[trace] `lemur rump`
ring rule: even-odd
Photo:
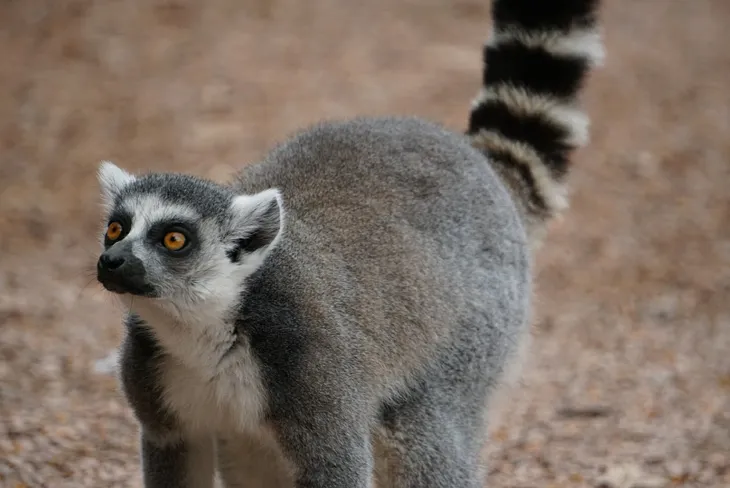
[[[129,308],[120,366],[123,391],[140,423],[142,463],[146,487],[211,487],[216,469],[228,487],[367,488],[375,480],[380,487],[482,487],[485,479],[479,454],[486,440],[487,402],[525,332],[530,312],[530,253],[545,222],[562,208],[570,151],[587,140],[587,117],[577,109],[577,96],[589,68],[600,60],[602,51],[597,29],[598,0],[495,0],[492,5],[494,32],[485,49],[484,86],[473,107],[467,134],[458,134],[417,118],[366,118],[318,124],[275,147],[261,162],[243,168],[234,182],[224,185],[181,174],[133,175],[106,161],[98,170],[108,221],[97,278],[108,290],[118,293]]]

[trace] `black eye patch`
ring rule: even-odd
[[[107,221],[107,226],[113,222],[118,222],[122,227],[122,231],[119,237],[113,240],[109,239],[105,232],[104,243],[105,248],[109,247],[113,244],[122,240],[126,237],[130,230],[132,226],[132,218],[128,213],[119,211],[114,211],[109,217]]]
[[[152,225],[148,231],[146,237],[149,244],[156,247],[167,255],[179,257],[183,257],[189,255],[198,245],[198,234],[196,228],[192,223],[181,221],[170,221],[166,222],[159,222]],[[165,247],[164,242],[165,236],[170,232],[180,233],[184,236],[185,240],[184,246],[178,250],[171,250]]]

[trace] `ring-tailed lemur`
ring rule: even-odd
[[[211,487],[216,466],[227,486],[284,486],[300,488],[367,488],[375,478],[379,487],[482,487],[484,474],[480,467],[488,399],[525,331],[530,305],[530,244],[537,241],[543,223],[560,209],[569,153],[586,139],[586,118],[576,107],[582,81],[602,52],[597,29],[597,0],[494,0],[492,6],[494,33],[485,48],[484,87],[472,110],[466,136],[414,118],[366,118],[318,124],[276,147],[259,163],[244,168],[236,180],[226,186],[180,174],[131,175],[107,161],[98,171],[108,214],[97,278],[107,289],[119,293],[130,309],[120,365],[123,390],[141,425],[141,454],[146,487]]]

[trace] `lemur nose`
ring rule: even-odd
[[[125,263],[125,258],[120,256],[111,256],[107,254],[101,254],[99,261],[99,266],[111,271],[115,270],[121,267]]]

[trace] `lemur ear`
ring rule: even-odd
[[[234,247],[228,253],[229,258],[234,262],[239,261],[244,253],[251,253],[269,250],[279,237],[283,223],[283,207],[281,193],[276,189],[268,189],[253,195],[240,195],[235,197],[231,204],[230,211],[232,219],[232,232]]]
[[[110,161],[101,161],[97,174],[98,179],[101,189],[103,202],[108,207],[112,205],[115,198],[122,189],[130,183],[135,180],[134,176],[120,168]]]

